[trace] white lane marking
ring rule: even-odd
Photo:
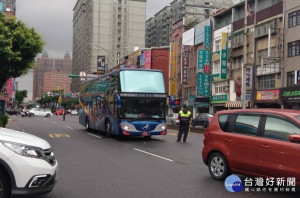
[[[56,124],[56,122],[51,122],[54,124]]]
[[[97,138],[101,139],[102,137],[96,135],[90,134],[92,133],[87,133],[88,135],[93,136]]]
[[[73,129],[72,127],[66,126],[65,125],[66,128]]]
[[[173,160],[167,158],[157,155],[144,151],[136,148],[132,148],[135,150],[149,155],[163,159],[168,161],[172,162]]]

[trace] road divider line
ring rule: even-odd
[[[155,154],[144,151],[136,148],[132,148],[135,150],[149,155],[159,158],[172,162],[173,160],[160,156]]]
[[[66,128],[73,129],[72,127],[66,126],[65,125]]]
[[[102,137],[89,133],[87,133],[88,135],[101,139]]]

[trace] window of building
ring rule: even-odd
[[[121,12],[122,8],[120,7],[118,7],[118,11]]]
[[[118,15],[118,19],[121,19],[121,15]]]
[[[288,18],[289,22],[289,28],[294,27],[300,25],[300,10],[293,12],[289,14]]]
[[[296,41],[293,42],[289,43],[288,44],[288,57],[290,57],[299,56],[300,54],[300,40]]]
[[[121,22],[118,22],[118,27],[121,27]]]
[[[258,89],[262,90],[267,89],[274,89],[275,87],[275,74],[273,74],[271,75],[259,76],[258,79]]]
[[[213,74],[219,74],[220,72],[220,61],[217,61],[213,62]]]
[[[221,39],[219,39],[215,41],[215,51],[220,51]]]
[[[263,60],[263,59],[267,59],[268,57],[268,49],[266,49],[258,51],[258,58],[259,64],[261,64]],[[271,47],[271,52],[270,57],[277,57],[276,54],[276,49],[275,47]]]
[[[117,57],[120,57],[120,52],[117,52]]]
[[[291,123],[287,121],[283,120],[279,118],[271,117],[267,117],[265,125],[265,134],[264,132],[265,137],[271,138],[273,139],[289,141],[289,136],[293,134],[300,134],[300,130],[298,127]]]
[[[293,71],[291,72],[287,72],[287,86],[291,86],[295,84],[295,72]]]
[[[118,38],[118,42],[121,42],[121,38],[119,36]]]
[[[118,34],[121,34],[121,30],[118,30]]]
[[[122,2],[122,0],[118,0],[118,3],[121,4]]]
[[[222,94],[226,93],[226,92],[228,88],[228,82],[226,81],[221,81],[223,82],[219,82],[213,83],[214,90],[214,94]]]
[[[242,67],[243,61],[243,56],[239,56],[239,57],[234,58],[233,63],[233,69],[237,69]]]
[[[118,50],[120,47],[120,45],[117,45]]]
[[[260,116],[258,115],[238,115],[236,121],[234,125],[234,127],[233,131],[236,133],[238,133],[243,134],[256,136],[258,132],[258,127],[260,119]]]

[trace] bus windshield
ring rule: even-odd
[[[122,98],[122,106],[120,110],[120,118],[127,119],[165,119],[165,110],[166,100],[164,99],[158,98],[160,99],[154,98]]]
[[[163,74],[162,72],[150,71],[139,71],[134,70],[130,71],[122,71],[120,72],[121,92],[125,92],[144,93],[166,93],[164,82]]]

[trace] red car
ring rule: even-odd
[[[55,115],[62,115],[63,113],[63,109],[59,109],[61,110],[56,110],[55,113]]]
[[[299,167],[300,163],[300,111],[294,110],[272,109],[251,109],[247,110],[235,110],[221,111],[217,112],[204,134],[204,147],[202,151],[203,162],[208,165],[210,174],[214,179],[223,180],[231,173],[235,173],[255,177],[262,177],[266,178],[271,177],[277,178],[282,177],[294,177],[296,180],[296,185],[300,187],[300,171]]]

